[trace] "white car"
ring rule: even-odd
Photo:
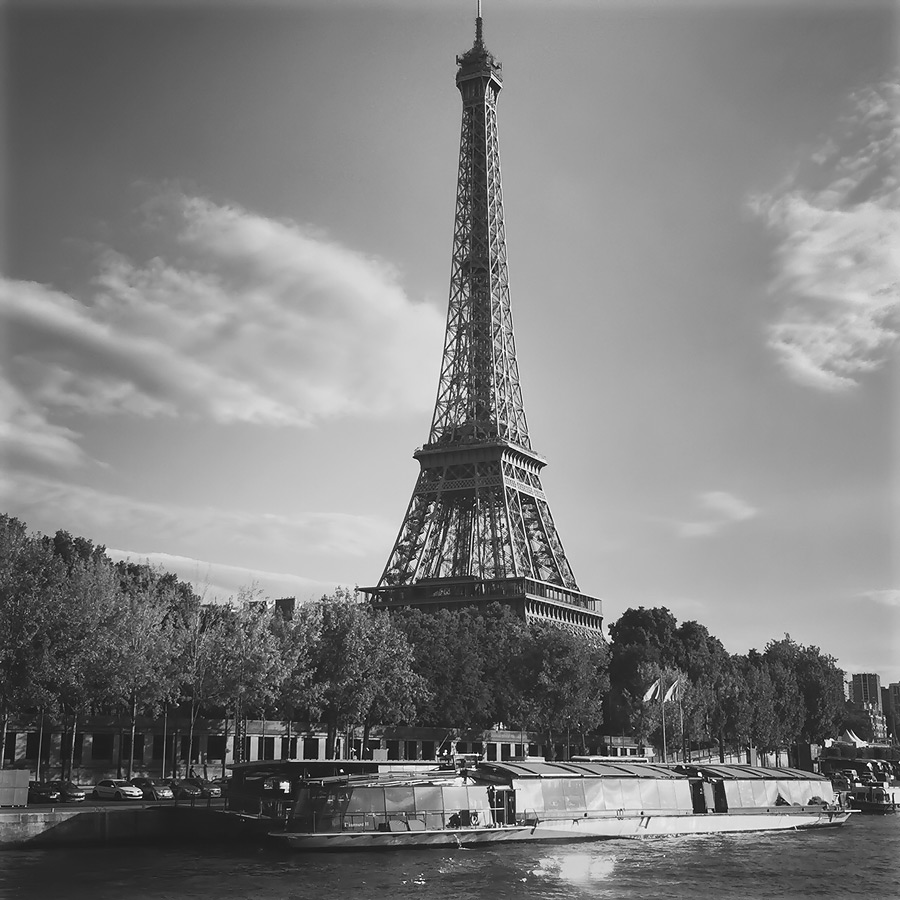
[[[98,782],[95,786],[92,793],[94,798],[106,798],[120,800],[139,800],[143,798],[143,792],[137,787],[122,779],[105,779]]]

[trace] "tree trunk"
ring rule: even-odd
[[[195,704],[193,697],[191,703],[189,728],[188,743],[188,751],[186,763],[187,772],[193,776],[192,766],[193,754],[193,749],[194,729],[196,717],[199,711],[199,704]]]
[[[327,728],[325,759],[334,759],[335,757],[334,753],[336,740],[337,728],[336,722],[329,722]]]
[[[77,709],[73,712],[72,721],[72,725],[69,757],[68,774],[68,779],[74,781],[73,774],[74,770],[75,738],[77,731]]]
[[[43,742],[44,722],[44,709],[41,707],[40,715],[37,752],[36,769],[35,777],[37,781],[41,780],[42,747]]]
[[[370,735],[370,725],[368,721],[365,721],[363,728],[363,733],[361,747],[360,758],[362,759],[366,758],[366,754],[368,751],[368,747]]]
[[[161,776],[164,781],[166,777],[167,761],[166,745],[167,739],[168,700],[164,704],[164,714],[162,744],[162,763]]]
[[[6,709],[4,710],[2,725],[2,729],[0,729],[0,770],[4,769],[5,761],[5,750],[7,735],[8,717],[8,713]]]
[[[225,709],[224,726],[224,735],[222,756],[221,777],[225,779],[227,748],[227,744],[229,721],[229,717],[226,705]]]
[[[131,720],[130,724],[131,728],[130,749],[127,767],[127,776],[129,780],[133,777],[133,762],[135,749],[136,727],[136,707],[137,705],[136,694],[132,695]]]
[[[725,764],[725,754],[724,739],[724,735],[721,731],[718,736],[719,752],[719,760],[721,764]]]

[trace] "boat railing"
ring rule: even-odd
[[[516,822],[506,822],[505,810],[498,808],[464,810],[428,809],[411,812],[308,812],[289,819],[288,830],[306,833],[328,833],[348,831],[352,832],[440,830],[462,828],[493,827],[529,824],[529,814],[518,816]],[[532,811],[530,818],[536,821],[538,816]]]

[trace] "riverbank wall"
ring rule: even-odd
[[[94,807],[71,809],[54,808],[46,810],[0,810],[0,850],[45,847],[76,846],[97,846],[136,843],[222,841],[255,839],[263,836],[278,825],[271,820],[242,816],[221,809],[153,806],[132,808]]]

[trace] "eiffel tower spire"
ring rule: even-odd
[[[485,47],[479,0],[474,45],[458,57],[456,83],[462,97],[462,120],[448,310],[442,365],[429,441],[413,454],[420,464],[420,474],[397,539],[377,587],[365,589],[375,604],[390,607],[471,604],[497,600],[514,605],[526,618],[548,619],[591,631],[601,630],[600,602],[580,592],[560,540],[539,478],[546,461],[533,450],[527,427],[518,372],[510,298],[497,123],[497,99],[502,86],[502,66]]]

